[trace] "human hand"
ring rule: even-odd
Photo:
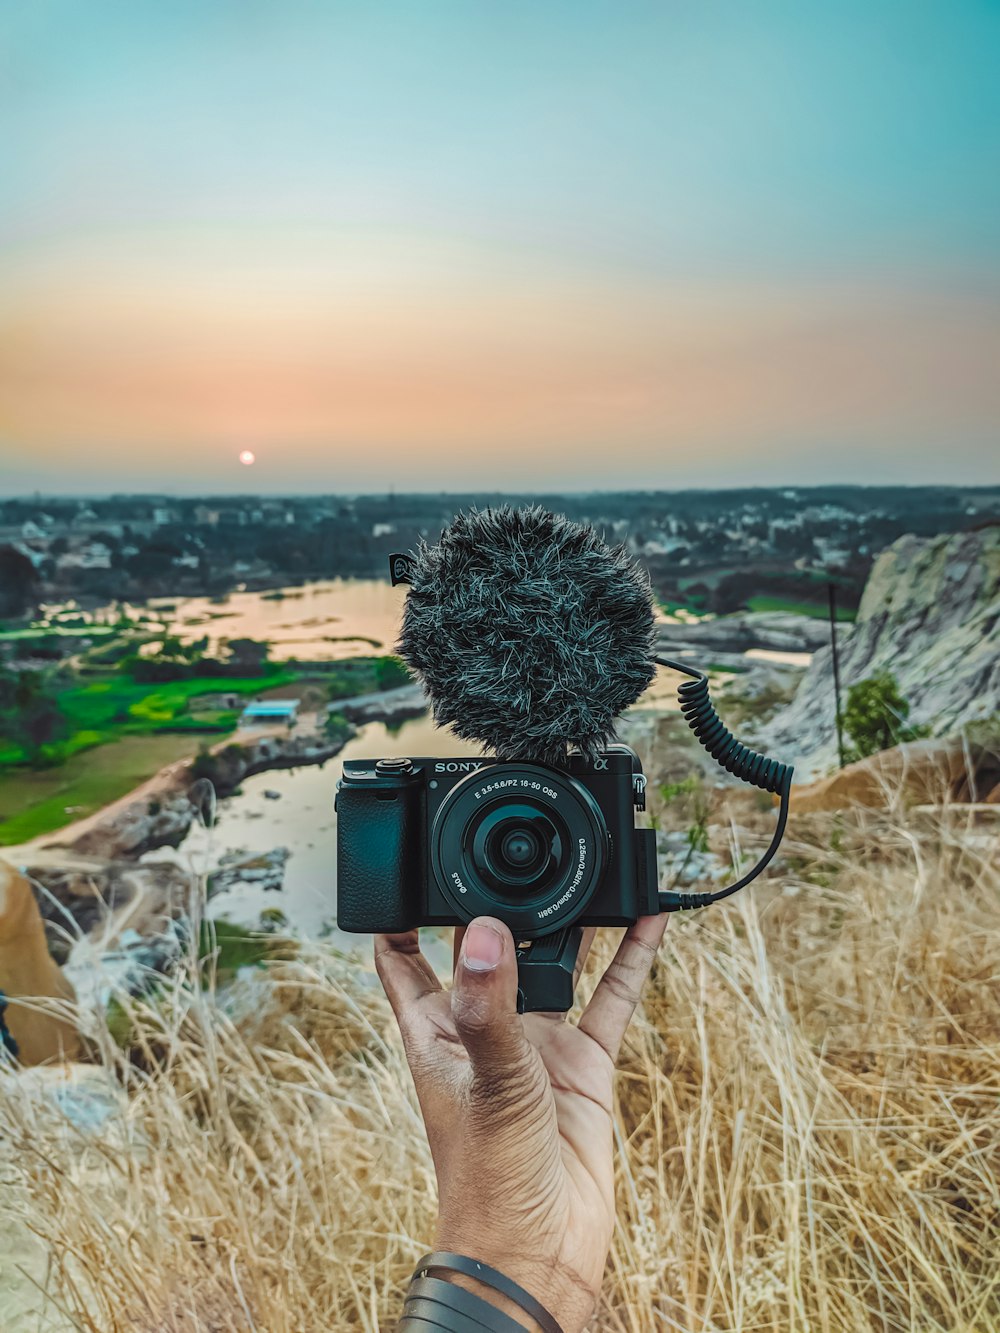
[[[618,1051],[663,934],[666,916],[641,918],[628,931],[576,1027],[561,1014],[516,1012],[517,976],[515,945],[509,929],[495,918],[481,917],[456,934],[454,988],[446,992],[421,952],[417,932],[376,936],[375,965],[398,1022],[424,1119],[438,1180],[439,1212],[435,1249],[461,1253],[501,1270],[546,1305],[568,1333],[583,1329],[596,1305],[614,1224],[613,1131],[613,1074]],[[523,1321],[524,1313],[478,1287],[476,1292]],[[595,933],[585,930],[575,972],[578,977]]]

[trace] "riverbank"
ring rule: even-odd
[[[18,854],[23,848],[51,840],[57,830],[64,837],[106,817],[120,807],[144,796],[153,796],[170,784],[171,777],[190,761],[197,745],[189,736],[129,737],[113,744],[78,753],[60,767],[39,770],[13,769],[0,773],[0,808],[6,816],[0,823],[0,849],[5,856]]]
[[[88,856],[138,855],[154,846],[173,842],[175,831],[158,842],[153,831],[158,823],[166,825],[177,804],[188,805],[187,790],[198,777],[209,777],[221,797],[232,793],[246,778],[261,773],[323,764],[336,755],[355,733],[355,726],[378,720],[391,728],[426,713],[426,701],[417,686],[404,687],[345,698],[301,716],[293,732],[281,724],[246,727],[218,741],[199,758],[186,738],[172,737],[181,744],[181,752],[146,776],[93,811],[82,812],[56,830],[48,829],[3,846],[4,857],[22,863],[42,857],[50,861],[70,850]],[[141,742],[145,759],[136,758],[141,766],[153,765],[156,755],[155,737]],[[91,761],[117,747],[107,746],[79,759]],[[62,769],[46,771],[45,775],[63,773]],[[59,801],[59,793],[49,799]]]
[[[218,662],[166,663],[178,678],[145,680],[126,666],[61,670],[35,687],[31,708],[51,739],[28,753],[27,727],[19,718],[17,708],[8,706],[0,716],[0,846],[15,845],[52,832],[111,803],[154,776],[166,763],[195,756],[202,747],[233,736],[240,724],[242,710],[250,699],[294,698],[315,712],[328,701],[347,700],[408,678],[396,657],[363,656],[335,662],[262,664],[260,671],[237,675],[217,674]],[[14,681],[6,693],[18,691],[17,677],[6,678]]]

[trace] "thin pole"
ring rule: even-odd
[[[832,581],[828,583],[828,594],[834,685],[836,717],[836,723],[839,764],[842,769],[845,765],[842,729],[842,717],[839,664],[836,630],[836,606],[835,585]]]

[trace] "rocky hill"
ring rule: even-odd
[[[933,735],[951,735],[974,723],[983,726],[1000,717],[1000,526],[930,539],[905,536],[879,555],[871,571],[853,631],[840,631],[840,662],[843,699],[851,685],[886,670],[893,673],[911,707],[910,722],[929,726]],[[800,780],[823,771],[837,760],[832,656],[829,645],[818,651],[791,705],[769,724],[761,738],[769,753],[795,762]]]

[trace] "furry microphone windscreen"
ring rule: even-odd
[[[479,742],[500,760],[528,759],[559,766],[571,746],[593,759],[614,736],[617,716],[640,696],[653,678],[653,602],[648,578],[621,545],[609,546],[593,529],[536,507],[521,509],[505,506],[458,515],[434,546],[422,542],[414,554],[398,651],[429,692],[436,723],[450,726],[460,738]]]

